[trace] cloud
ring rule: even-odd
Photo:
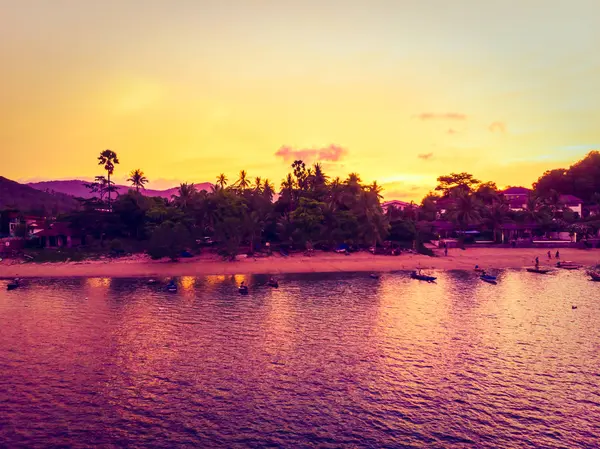
[[[432,158],[433,156],[433,152],[429,152],[431,153],[424,153],[418,154],[418,158],[424,160],[428,160]]]
[[[446,113],[422,113],[417,116],[420,120],[465,120],[468,118],[465,114],[453,112]]]
[[[324,148],[296,149],[289,146],[282,146],[274,155],[280,157],[286,162],[300,159],[306,162],[321,161],[338,161],[344,158],[348,154],[348,150],[338,145],[332,144]]]
[[[488,128],[490,132],[494,133],[497,132],[501,134],[505,134],[507,132],[507,128],[505,122],[495,121],[490,124]]]

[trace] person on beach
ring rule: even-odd
[[[558,250],[557,249],[555,256],[556,259],[560,259],[560,255]]]
[[[549,251],[547,252],[548,260],[551,260],[552,258],[551,252]]]
[[[444,252],[445,256],[448,256],[448,247],[446,243],[444,245]]]
[[[535,265],[536,269],[539,268],[539,258],[540,257],[536,256],[535,261]]]

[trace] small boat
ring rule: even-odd
[[[270,279],[267,283],[267,286],[274,288],[278,288],[279,286],[278,281],[274,279]]]
[[[380,277],[380,275],[373,273],[372,272],[369,276],[370,278],[375,279],[379,279]]]
[[[19,283],[18,281],[14,281],[8,284],[7,285],[7,290],[9,291],[17,289],[19,287]]]
[[[582,267],[581,266],[572,262],[568,261],[564,261],[566,262],[557,262],[556,266],[559,268],[569,270],[577,270]]]
[[[149,279],[147,282],[148,285],[154,285],[158,283],[159,282],[155,279]]]
[[[248,295],[248,287],[244,285],[241,285],[238,290],[240,295]]]
[[[420,271],[413,271],[410,276],[413,279],[429,282],[434,282],[437,278],[435,277],[422,274]]]
[[[485,270],[477,265],[475,265],[474,271],[477,272],[485,272],[483,271]]]
[[[497,278],[494,276],[489,275],[485,274],[482,274],[480,277],[481,280],[488,283],[492,284],[496,284],[497,282]]]
[[[527,268],[526,271],[532,273],[542,274],[546,274],[550,272],[552,270],[548,269],[532,268]]]
[[[592,281],[596,282],[600,282],[600,272],[595,271],[591,271],[587,273],[590,275]]]
[[[169,292],[173,293],[177,292],[177,285],[173,282],[175,281],[170,281],[168,285],[166,286],[166,290]]]

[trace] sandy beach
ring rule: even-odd
[[[8,260],[0,261],[0,278],[27,277],[140,277],[225,274],[267,274],[325,272],[386,272],[400,270],[409,270],[419,266],[425,269],[462,269],[471,270],[476,264],[487,269],[518,268],[532,266],[535,257],[539,256],[541,266],[554,267],[557,261],[554,257],[550,262],[547,258],[546,250],[533,248],[528,249],[512,248],[475,248],[466,250],[452,249],[447,257],[440,255],[436,257],[408,254],[395,257],[389,256],[375,256],[366,252],[355,253],[349,256],[332,253],[316,253],[311,258],[298,254],[287,257],[275,256],[268,258],[242,258],[233,262],[226,262],[214,255],[206,255],[174,262],[165,260],[153,261],[145,256],[138,256],[93,261],[58,263],[24,263]],[[568,260],[587,266],[594,266],[600,263],[600,250],[561,249],[560,254],[563,261]]]

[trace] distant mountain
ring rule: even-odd
[[[60,181],[45,181],[26,184],[35,189],[50,193],[60,193],[70,195],[74,197],[89,198],[96,196],[87,189],[84,184],[90,182],[81,180],[64,180]],[[164,190],[160,190],[146,189],[142,190],[143,194],[147,196],[168,198],[177,193],[179,186]],[[210,191],[212,187],[212,183],[199,183],[195,184],[197,189]],[[125,194],[132,187],[120,185],[115,185],[119,194]]]
[[[76,209],[79,203],[73,197],[63,193],[49,193],[35,189],[27,185],[16,182],[0,176],[0,209],[14,208],[24,212],[46,213],[55,214]]]

